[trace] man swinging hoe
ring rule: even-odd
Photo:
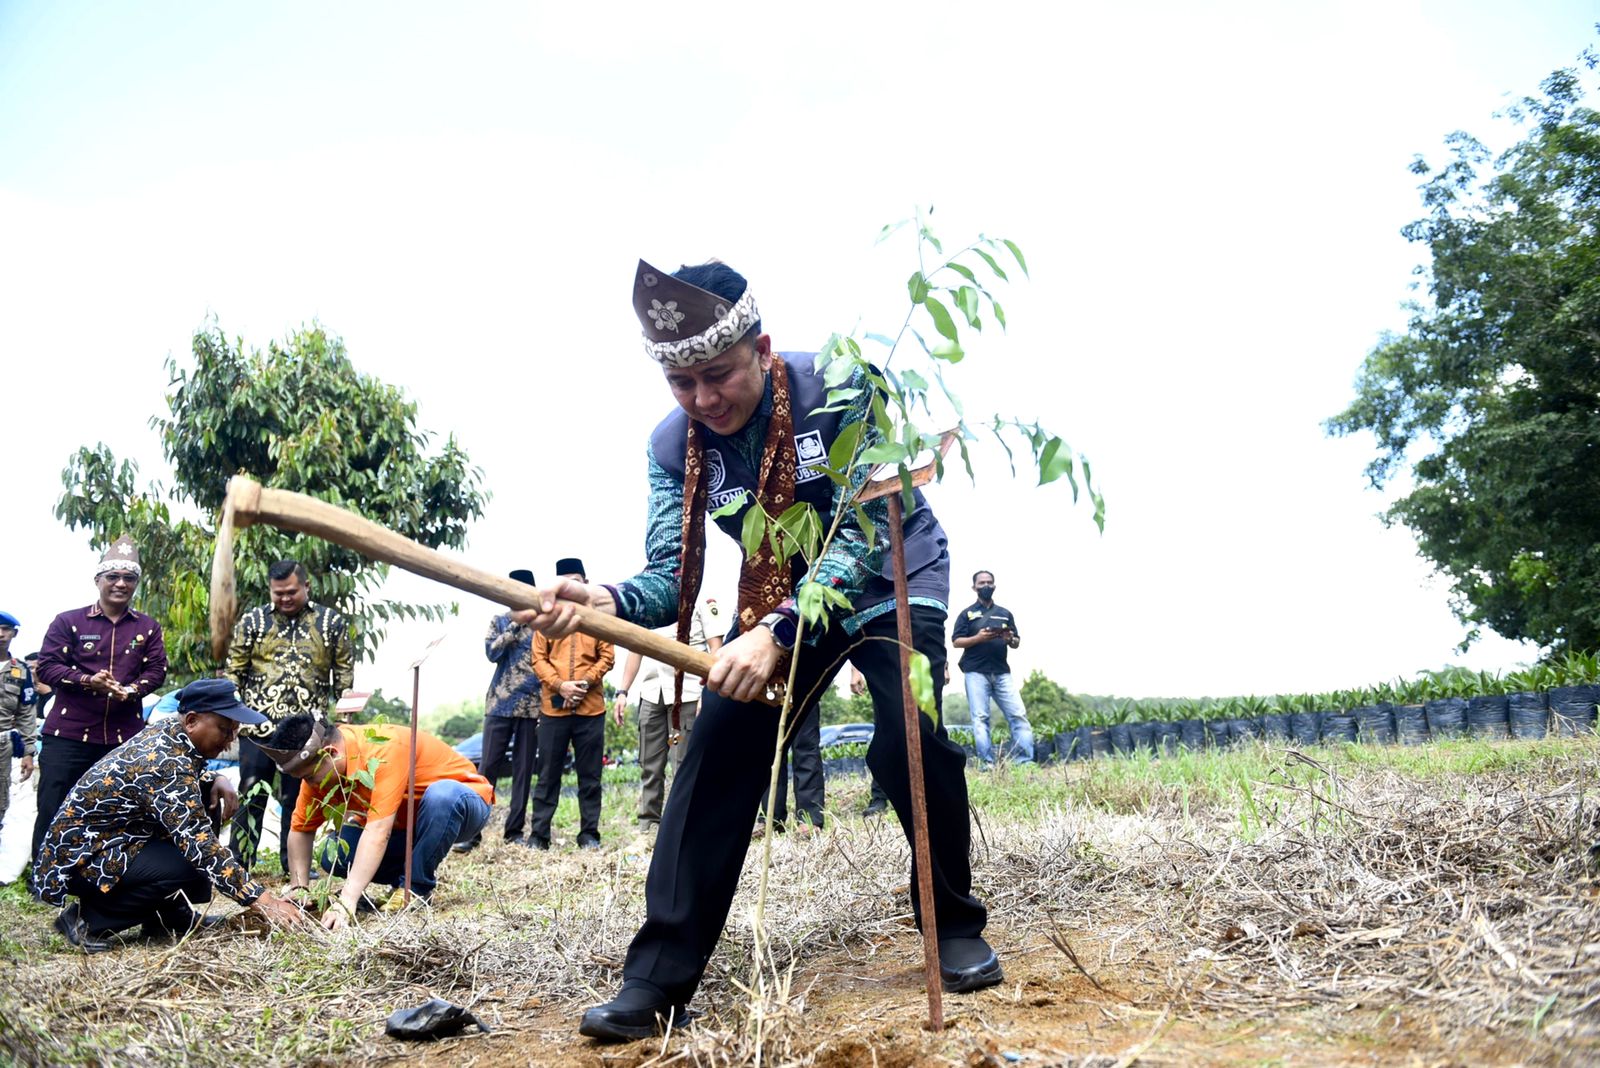
[[[829,548],[803,574],[804,561],[778,560],[767,546],[742,561],[735,621],[708,674],[700,712],[664,811],[646,885],[646,918],[628,950],[621,988],[614,1000],[586,1011],[579,1032],[605,1041],[645,1038],[683,1016],[725,924],[750,838],[749,829],[769,777],[766,760],[777,742],[778,710],[759,701],[769,683],[796,656],[795,694],[820,692],[847,659],[864,675],[874,701],[876,731],[866,759],[911,838],[912,798],[893,574],[888,558],[890,507],[880,498],[863,506],[876,534],[870,541],[849,504],[867,476],[858,468],[849,487],[838,487],[821,469],[837,436],[856,423],[871,443],[870,386],[861,371],[848,384],[859,391],[845,409],[822,412],[828,390],[813,353],[775,353],[744,277],[722,263],[709,263],[668,274],[640,261],[633,299],[649,353],[678,406],[649,437],[646,567],[631,579],[608,585],[561,580],[544,589],[539,608],[514,614],[552,637],[564,636],[595,615],[614,616],[649,629],[676,622],[683,642],[701,585],[707,513],[743,502],[714,522],[738,542],[745,512],[758,504],[775,517],[798,501],[814,505],[826,530],[842,508],[845,515]],[[918,715],[931,846],[931,878],[942,986],[952,992],[976,990],[1002,981],[1000,961],[982,936],[987,910],[971,893],[965,755],[927,715]],[[933,679],[944,675],[950,567],[945,533],[918,490],[914,509],[901,522],[912,646],[928,658]],[[850,604],[799,643],[796,589],[808,577],[837,589]],[[923,921],[921,902],[912,895],[919,927]]]

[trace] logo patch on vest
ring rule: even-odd
[[[707,484],[707,512],[714,512],[735,500],[746,492],[743,486],[737,486],[726,490],[722,489],[727,474],[725,462],[719,449],[707,449],[704,453]]]
[[[820,468],[827,460],[827,454],[820,430],[812,430],[795,436],[794,440],[796,449],[797,461],[796,484],[826,476],[826,472]]]

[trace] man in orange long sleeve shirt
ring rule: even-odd
[[[615,650],[611,644],[578,632],[556,640],[539,633],[534,636],[532,656],[534,670],[540,679],[544,700],[538,727],[538,781],[534,792],[532,822],[526,843],[533,849],[549,849],[551,824],[559,798],[561,774],[569,745],[575,758],[581,826],[577,840],[579,848],[600,848],[601,774],[604,743],[604,677],[614,664]],[[557,561],[556,570],[560,577],[585,582],[582,560],[567,558]]]

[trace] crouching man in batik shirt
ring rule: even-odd
[[[206,771],[206,763],[232,744],[241,723],[260,723],[266,718],[238,702],[233,684],[224,678],[194,681],[179,694],[178,715],[144,730],[90,768],[68,794],[44,836],[34,874],[36,892],[47,903],[64,907],[54,925],[72,944],[92,954],[112,948],[111,934],[142,924],[145,936],[180,935],[222,919],[196,915],[192,906],[210,901],[213,887],[279,925],[300,922],[302,912],[253,881],[232,850],[221,844],[217,828],[237,808],[237,794],[227,780]]]
[[[686,639],[702,576],[707,513],[737,542],[750,507],[777,516],[798,501],[816,506],[824,530],[841,517],[832,546],[805,570],[762,549],[742,562],[735,624],[706,681],[699,714],[664,810],[646,885],[646,919],[629,949],[617,998],[585,1013],[579,1032],[609,1041],[646,1037],[681,1015],[702,977],[728,915],[777,739],[777,711],[759,700],[790,654],[798,658],[795,694],[820,693],[847,659],[862,671],[874,699],[876,725],[867,760],[910,836],[911,796],[893,585],[888,559],[888,506],[882,499],[862,506],[874,533],[870,541],[850,503],[866,476],[859,468],[849,486],[836,488],[822,467],[834,442],[847,430],[872,443],[871,385],[859,370],[848,382],[855,399],[828,406],[828,386],[811,353],[775,353],[742,275],[717,262],[669,274],[639,263],[633,300],[647,344],[678,407],[657,426],[649,441],[649,504],[646,570],[615,587],[561,580],[546,588],[541,610],[513,613],[556,638],[574,631],[578,604],[652,628],[677,620],[679,641]],[[916,894],[911,897],[918,921],[936,924],[944,989],[967,992],[1002,981],[1001,962],[983,937],[986,908],[971,892],[968,809],[963,754],[932,717],[920,721],[936,915],[923,918]],[[903,524],[913,645],[928,657],[933,678],[943,678],[950,570],[945,535],[919,490]],[[833,588],[849,606],[835,611],[829,627],[798,645],[795,591],[807,576]]]

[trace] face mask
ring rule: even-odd
[[[976,591],[980,598],[984,600],[991,600],[995,589],[995,585],[981,585],[977,587]]]

